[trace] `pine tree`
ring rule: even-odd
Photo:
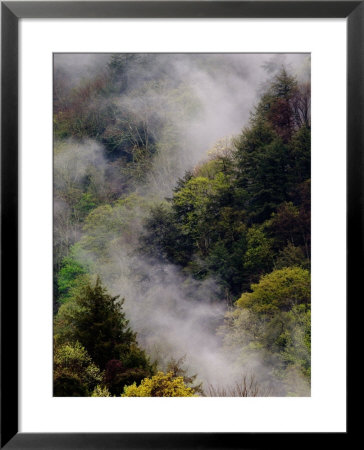
[[[113,359],[121,359],[126,356],[129,352],[131,345],[136,342],[136,336],[128,326],[128,321],[125,317],[122,307],[124,300],[118,301],[118,296],[114,297],[108,294],[106,289],[101,284],[100,278],[98,277],[94,286],[90,283],[84,286],[77,295],[75,301],[78,307],[74,315],[74,321],[75,325],[73,338],[81,343],[86,349],[96,364],[103,370],[107,362]]]

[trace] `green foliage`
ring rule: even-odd
[[[82,195],[75,207],[81,217],[85,217],[89,214],[91,210],[97,207],[97,201],[92,193],[86,192],[82,194]]]
[[[291,147],[291,156],[292,160],[291,167],[291,183],[297,184],[306,180],[310,179],[311,163],[311,132],[309,126],[303,126],[298,129],[292,138]]]
[[[211,227],[211,221],[214,220],[219,213],[219,203],[217,199],[222,195],[222,192],[228,190],[229,186],[225,177],[221,172],[212,180],[201,177],[194,177],[188,182],[184,188],[176,192],[173,198],[173,208],[179,219],[181,233],[187,235],[192,239],[195,248],[202,256],[206,256],[212,243],[216,238]]]
[[[235,140],[237,162],[239,170],[238,183],[248,194],[245,205],[252,221],[261,222],[269,218],[270,214],[275,211],[278,205],[292,197],[293,191],[298,184],[310,178],[310,130],[308,117],[309,111],[308,92],[304,93],[297,85],[297,81],[283,69],[273,81],[270,87],[263,96],[252,119],[250,128],[245,129],[241,135]]]
[[[135,335],[128,327],[128,322],[122,309],[123,301],[118,301],[118,297],[113,297],[108,294],[106,290],[101,284],[100,279],[97,279],[96,284],[93,286],[90,282],[82,286],[75,296],[69,303],[73,303],[73,308],[67,308],[67,314],[60,310],[60,315],[65,323],[62,328],[56,325],[55,330],[59,340],[66,339],[73,341],[79,341],[86,349],[92,358],[99,367],[104,369],[108,361],[114,359],[127,358],[130,352],[131,345],[135,343]],[[67,325],[66,334],[62,336],[62,332],[65,333],[65,325]]]
[[[208,157],[175,183],[175,173],[182,174],[192,143],[185,130],[193,126],[201,111],[198,98],[188,84],[170,76],[173,67],[165,71],[165,56],[148,54],[121,54],[112,56],[103,73],[70,87],[57,70],[55,76],[54,132],[55,138],[55,174],[54,266],[56,301],[61,305],[54,320],[55,358],[55,396],[193,396],[202,390],[182,366],[183,360],[171,360],[158,375],[143,350],[139,348],[117,297],[109,295],[99,280],[93,285],[89,273],[102,273],[110,284],[118,275],[114,262],[115,256],[140,253],[150,260],[159,259],[179,265],[182,272],[200,280],[212,276],[221,286],[221,300],[235,306],[226,314],[224,326],[220,330],[227,351],[237,355],[237,361],[244,366],[258,354],[269,369],[283,395],[304,395],[305,388],[296,384],[297,379],[310,377],[310,179],[310,84],[300,83],[283,68],[273,79],[260,99],[249,124],[237,137],[218,141],[208,153]],[[230,75],[216,60],[199,57],[200,67],[212,76],[217,71]],[[156,204],[170,191],[174,185],[172,197]],[[180,63],[195,57],[180,55]],[[139,282],[138,266],[131,269]]]
[[[78,280],[79,277],[87,273],[85,267],[76,260],[71,253],[71,256],[64,258],[61,265],[61,268],[58,275],[58,290],[60,298],[60,302],[63,303],[69,300],[71,296],[71,291],[77,286],[81,279]]]
[[[278,254],[275,263],[275,269],[279,269],[287,267],[298,266],[307,269],[309,268],[309,260],[305,256],[303,249],[299,247],[294,246],[290,241],[287,246],[282,249]]]
[[[249,273],[244,268],[244,256],[246,249],[246,234],[242,232],[240,238],[230,243],[229,241],[218,241],[213,247],[207,259],[208,268],[220,281],[224,288],[231,292],[234,297],[241,292],[242,286],[249,285]]]
[[[111,395],[107,387],[104,387],[100,385],[97,385],[93,391],[91,395],[91,397],[111,397]]]
[[[310,376],[311,346],[310,279],[308,271],[298,267],[292,267],[274,271],[262,277],[258,283],[251,286],[252,292],[245,292],[236,303],[235,307],[225,315],[225,324],[220,328],[220,332],[223,336],[226,351],[238,354],[241,365],[248,364],[252,357],[259,355],[266,365],[270,367],[276,379],[276,384],[282,395],[293,395],[295,391],[307,396],[307,380]],[[302,383],[294,387],[290,384],[301,377]]]
[[[282,249],[286,245],[291,244],[295,246],[304,246],[309,241],[310,229],[310,224],[305,209],[296,206],[291,202],[284,202],[278,207],[276,212],[272,214],[271,218],[265,225],[268,232],[274,239],[275,246]]]
[[[110,257],[110,253],[119,246],[132,245],[137,245],[141,226],[140,224],[144,216],[147,204],[145,200],[136,194],[132,194],[118,200],[112,205],[108,204],[104,204],[91,211],[87,217],[83,229],[84,234],[78,243],[78,248],[81,255],[90,256],[95,260],[104,264]]]
[[[261,222],[268,218],[278,205],[284,201],[287,196],[288,188],[287,168],[288,164],[288,152],[286,146],[268,123],[260,121],[250,129],[244,131],[240,138],[236,140],[237,161],[239,172],[237,179],[238,186],[244,189],[247,193],[245,205],[251,220],[255,222]]]
[[[310,377],[311,373],[311,310],[309,306],[305,305],[296,305],[286,315],[286,321],[285,325],[287,329],[285,333],[285,341],[284,350],[281,354],[282,359],[285,363],[299,368],[305,376]]]
[[[161,255],[163,259],[172,261],[177,264],[187,265],[191,258],[193,253],[193,242],[189,237],[179,232],[178,224],[175,221],[175,215],[170,205],[165,203],[154,206],[151,210],[149,216],[145,222],[145,232],[142,238],[144,252],[150,256]]]
[[[286,311],[292,309],[293,306],[301,304],[308,304],[310,301],[310,272],[299,267],[290,267],[276,270],[269,274],[263,276],[258,283],[251,286],[252,292],[245,292],[236,303],[238,307],[247,308],[257,313],[274,313],[278,311]]]
[[[283,68],[276,76],[267,91],[263,96],[256,110],[254,117],[254,121],[265,120],[271,124],[277,134],[281,137],[284,142],[290,140],[296,124],[295,121],[295,112],[293,106],[293,100],[297,93],[297,82],[293,77],[289,75],[285,68]]]
[[[263,229],[253,226],[248,230],[247,237],[247,248],[244,257],[244,269],[248,271],[253,274],[257,275],[268,272],[272,267],[272,258],[271,245],[270,241],[266,236],[262,230]]]
[[[183,377],[174,377],[172,371],[166,374],[162,372],[159,372],[151,378],[145,378],[138,387],[136,383],[125,387],[122,397],[191,397],[195,396],[193,389],[186,386],[183,380]]]
[[[77,340],[74,344],[67,344],[56,347],[54,353],[54,364],[53,368],[54,384],[54,396],[82,396],[89,395],[97,384],[103,379],[99,368],[93,363],[91,358],[86,350]]]
[[[74,338],[82,343],[99,366],[104,368],[107,361],[117,358],[121,356],[127,355],[131,344],[135,341],[135,336],[128,327],[128,323],[122,310],[123,301],[117,301],[118,297],[113,297],[106,293],[106,289],[101,286],[99,279],[94,286],[89,285],[84,287],[83,292],[74,299],[81,308],[75,312],[75,321],[77,325],[75,329]]]
[[[119,301],[117,297],[110,296],[98,278],[95,285],[86,277],[79,285],[72,290],[72,295],[68,302],[61,306],[55,318],[54,332],[56,345],[61,348],[67,348],[75,343],[85,349],[92,359],[104,372],[103,376],[98,378],[97,382],[103,381],[103,387],[107,387],[111,394],[118,395],[122,392],[125,385],[140,381],[144,378],[154,373],[154,367],[150,362],[144,351],[139,348],[136,341],[136,335],[130,329],[122,308],[123,301]],[[67,376],[72,378],[70,388],[76,389],[74,378],[76,374],[63,371],[59,376]],[[87,391],[80,391],[80,395],[89,395],[89,387]]]
[[[307,121],[300,122],[296,116],[308,113],[294,103],[301,99],[300,86],[284,69],[276,77],[259,104],[249,127],[231,142],[227,141],[218,143],[210,152],[209,159],[198,166],[178,182],[170,202],[154,208],[146,222],[146,232],[143,238],[144,250],[149,255],[157,254],[174,263],[182,265],[185,271],[200,279],[212,274],[233,297],[248,289],[251,283],[257,281],[260,275],[268,273],[275,267],[280,268],[292,265],[309,266],[310,250],[310,196],[308,179],[310,175],[310,131]]]
[[[64,303],[62,303],[54,317],[54,338],[56,345],[62,345],[70,342],[74,342],[75,318],[76,312],[80,310],[81,306],[74,300],[78,295],[82,294],[84,286],[88,285],[91,281],[88,275],[77,277],[68,298]]]

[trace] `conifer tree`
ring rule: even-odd
[[[78,307],[75,312],[74,317],[74,322],[76,325],[73,332],[73,338],[84,346],[96,364],[103,370],[107,362],[113,359],[121,359],[129,354],[130,346],[136,342],[136,336],[128,326],[128,321],[125,317],[122,307],[124,300],[118,301],[118,296],[112,297],[102,285],[99,276],[94,286],[90,283],[84,286],[76,296],[75,301]]]

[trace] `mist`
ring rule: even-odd
[[[92,234],[104,242],[102,257],[91,249],[75,251],[77,258],[99,275],[112,294],[125,299],[124,308],[132,329],[137,332],[138,342],[157,363],[164,370],[170,359],[186,356],[185,364],[191,374],[196,373],[204,385],[229,386],[245,374],[252,372],[279,394],[281,387],[275,384],[268,369],[257,352],[241,365],[237,355],[225,352],[221,334],[217,332],[229,307],[218,281],[211,278],[199,281],[184,273],[180,267],[143,255],[140,240],[148,211],[142,205],[144,200],[156,205],[171,196],[178,180],[207,158],[209,152],[220,139],[229,140],[249,124],[250,115],[259,97],[274,74],[284,66],[301,80],[309,78],[310,57],[306,54],[256,54],[186,55],[160,54],[155,68],[165,79],[174,80],[176,92],[171,98],[164,86],[153,84],[153,73],[144,74],[137,66],[129,73],[129,83],[133,88],[104,100],[111,107],[130,115],[145,126],[154,137],[155,147],[149,172],[136,183],[134,191],[135,199],[129,206],[121,203],[113,206],[112,214],[121,218],[122,225],[119,231],[105,229],[105,224],[93,224]],[[111,171],[111,164],[101,143],[91,139],[71,140],[65,142],[59,151],[56,142],[54,163],[55,185],[61,189],[68,183],[79,183],[94,167],[94,189],[102,193],[104,183]],[[83,80],[103,75],[110,54],[54,54],[54,70],[62,75],[70,91]],[[55,201],[55,214],[59,219],[70,214],[61,198]],[[294,380],[306,394],[308,388],[306,383],[298,374]],[[73,240],[83,242],[83,231],[77,229]],[[114,183],[122,185],[125,181],[112,174]],[[116,113],[115,122],[119,120]]]

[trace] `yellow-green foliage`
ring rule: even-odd
[[[91,358],[83,346],[78,342],[75,343],[63,345],[55,349],[54,356],[54,371],[56,375],[58,370],[65,372],[69,372],[83,377],[85,381],[93,382],[96,381],[101,381],[101,376],[99,368],[94,364]]]
[[[74,335],[76,325],[75,318],[82,308],[76,301],[76,298],[81,294],[83,289],[91,280],[88,274],[78,276],[74,281],[73,285],[70,289],[66,301],[60,307],[57,314],[54,318],[54,340],[56,347],[74,341],[73,337]]]
[[[135,194],[133,194],[125,198],[120,199],[112,205],[108,204],[104,204],[92,210],[85,220],[83,230],[85,234],[79,242],[79,249],[84,252],[90,252],[100,258],[105,262],[105,258],[108,254],[110,248],[115,248],[115,245],[136,244],[138,237],[138,233],[147,203],[142,198]]]
[[[285,311],[289,310],[296,305],[310,302],[310,275],[309,271],[298,267],[289,267],[274,271],[262,277],[258,283],[251,286],[252,292],[245,292],[236,303],[237,307],[247,308],[257,313],[273,313],[279,311]]]
[[[227,352],[237,352],[238,358],[242,365],[247,364],[251,359],[251,354],[259,354],[263,361],[274,361],[274,369],[276,374],[285,385],[281,395],[294,395],[307,395],[311,363],[310,276],[309,271],[298,267],[287,267],[261,277],[259,283],[251,285],[252,292],[245,292],[236,303],[236,307],[225,315],[225,322],[219,331],[223,335],[224,343]],[[300,383],[303,386],[294,386],[295,373],[302,375]],[[305,390],[305,394],[301,394],[301,388]]]
[[[97,384],[101,382],[102,378],[102,374],[100,370],[94,363],[85,348],[78,342],[61,345],[55,347],[54,356],[53,374],[54,380],[54,396],[84,396],[91,392]]]
[[[97,385],[91,395],[91,397],[111,397],[111,395],[107,387],[102,387],[101,385]]]
[[[124,387],[124,393],[121,397],[195,397],[193,389],[186,386],[182,377],[173,377],[173,373],[169,372],[166,374],[162,372],[159,372],[151,378],[145,378],[138,387],[135,382],[133,385]]]

